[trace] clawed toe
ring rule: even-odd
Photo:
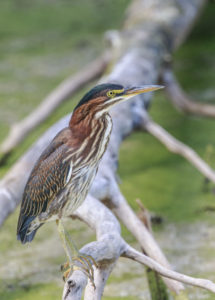
[[[63,264],[60,266],[61,273],[62,272],[68,269],[70,266],[69,262],[67,262]]]
[[[94,275],[94,270],[92,266],[93,264],[95,267],[99,267],[93,257],[86,255],[81,254],[76,257],[73,257],[73,258],[71,266],[67,261],[65,264],[61,265],[61,271],[64,271],[63,276],[63,280],[66,281],[66,280],[73,271],[78,270],[82,271],[88,277],[94,288],[95,290]]]
[[[99,267],[98,266],[96,262],[93,257],[88,255],[80,254],[80,255],[74,258],[73,257],[73,261],[75,261],[79,262],[79,264],[75,265],[75,269],[78,269],[84,272],[89,279],[95,290],[94,275],[94,270],[92,266],[93,265],[95,265],[95,267]],[[81,267],[80,265],[81,263]]]
[[[65,282],[69,276],[72,271],[71,267],[70,269],[69,267],[63,274],[63,281]]]

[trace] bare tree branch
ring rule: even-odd
[[[90,281],[85,292],[85,299],[101,299],[106,281],[122,251],[124,248],[125,243],[121,237],[121,231],[119,223],[111,211],[100,202],[92,196],[88,196],[82,205],[77,210],[74,215],[85,222],[96,232],[97,242],[93,242],[86,245],[79,252],[92,256],[95,259],[98,265],[98,269],[94,268],[96,289],[94,289]],[[76,270],[72,274],[65,284],[63,295],[63,300],[81,299],[80,289],[83,292],[87,282],[85,273]]]
[[[205,104],[199,103],[192,100],[190,98],[182,89],[174,75],[170,67],[165,67],[167,68],[164,68],[161,74],[163,84],[166,86],[165,92],[166,91],[169,98],[175,106],[177,108],[182,111],[186,113],[192,114],[205,117],[209,117],[214,118],[215,116],[215,105]]]
[[[198,278],[194,278],[183,274],[181,274],[165,268],[155,261],[149,257],[135,250],[135,249],[128,245],[123,256],[127,257],[147,266],[161,275],[181,282],[187,284],[193,285],[194,286],[203,288],[212,292],[215,293],[215,285],[212,281]]]
[[[111,202],[113,206],[113,210],[117,216],[133,235],[136,238],[144,252],[152,258],[157,261],[165,267],[167,268],[171,268],[169,263],[161,250],[159,246],[156,242],[153,236],[142,222],[133,211],[122,194],[119,190],[117,184],[115,191],[112,196]],[[170,290],[174,291],[175,294],[179,294],[182,289],[183,291],[183,286],[180,284],[173,281],[169,281],[168,279],[164,278],[166,284]]]
[[[116,262],[120,256],[129,258],[146,266],[157,272],[161,275],[184,283],[203,288],[212,292],[215,293],[215,284],[208,280],[195,278],[172,271],[158,263],[154,260],[136,250],[125,242],[121,237],[119,223],[112,213],[104,205],[94,198],[90,196],[88,196],[85,202],[78,209],[74,215],[85,222],[96,232],[97,238],[97,242],[93,242],[86,245],[79,251],[81,252],[90,255],[98,262],[99,267],[95,271],[95,277],[96,289],[93,288],[92,285],[87,279],[85,274],[79,270],[74,271],[64,285],[63,300],[80,300],[83,291],[87,283],[87,288],[85,292],[84,300],[97,300],[101,299],[106,281],[112,270]]]
[[[101,299],[103,294],[107,279],[115,266],[115,262],[109,262],[109,264],[105,263],[106,264],[100,264],[99,268],[97,268],[94,270],[95,274],[95,283],[96,289],[93,288],[92,284],[88,284],[86,287],[85,291],[84,300],[90,300],[94,299],[98,300]]]
[[[143,126],[144,129],[154,136],[162,143],[166,146],[168,150],[174,153],[178,154],[182,156],[186,159],[207,178],[211,180],[213,182],[215,182],[215,171],[202,159],[200,157],[192,148],[186,145],[179,141],[175,138],[159,125],[153,121],[149,118],[147,119],[149,120],[144,119]]]

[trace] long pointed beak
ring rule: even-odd
[[[124,93],[123,94],[124,97],[122,98],[126,97],[125,98],[129,97],[129,98],[134,96],[137,95],[144,93],[153,91],[164,88],[164,86],[158,85],[144,85],[146,86],[138,87],[134,87],[125,89]]]

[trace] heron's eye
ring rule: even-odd
[[[112,91],[108,91],[107,94],[108,97],[111,98],[115,97],[115,93]]]

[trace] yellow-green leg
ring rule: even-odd
[[[62,222],[60,220],[56,220],[56,222],[58,229],[59,235],[62,241],[63,247],[64,249],[69,263],[72,263],[72,258],[71,249],[70,251],[69,246],[67,242],[64,228]]]
[[[92,267],[92,262],[97,268],[97,265],[94,259],[90,256],[82,254],[79,253],[74,243],[69,235],[65,230],[61,220],[57,220],[56,223],[58,227],[58,231],[68,260],[69,261],[62,266],[62,270],[65,271],[63,275],[64,280],[65,279],[69,276],[72,271],[77,270],[77,269],[82,271],[87,275],[95,289],[94,278],[94,271]]]

